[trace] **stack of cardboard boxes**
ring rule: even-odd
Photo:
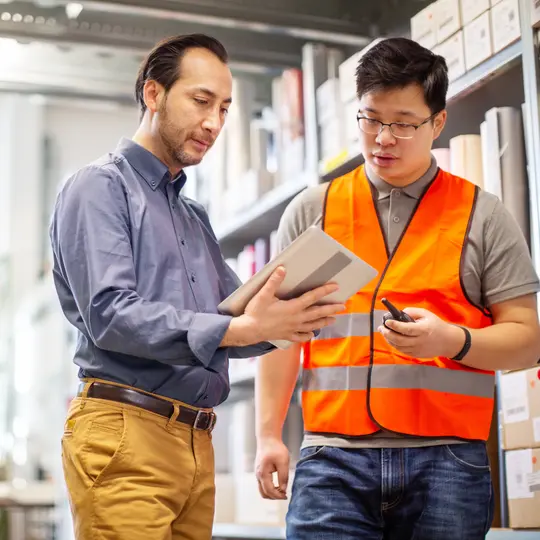
[[[520,38],[521,34],[518,0],[437,0],[415,15],[411,20],[411,38],[445,58],[448,66],[450,81],[455,80]]]
[[[509,523],[512,528],[540,528],[540,366],[526,370],[506,372],[502,374],[500,387],[501,397],[503,444],[505,452],[506,484],[509,512]]]

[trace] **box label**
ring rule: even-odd
[[[527,475],[527,479],[529,490],[532,492],[540,492],[540,470],[539,472],[535,472],[531,474]]]
[[[530,415],[528,403],[527,386],[527,379],[526,372],[517,372],[504,375],[501,379],[501,392],[504,421],[506,424],[521,422],[529,420]]]
[[[529,487],[529,476],[533,474],[532,467],[532,450],[511,451],[506,453],[507,492],[508,494],[508,499],[517,499],[534,498],[534,494]]]

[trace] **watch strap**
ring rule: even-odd
[[[455,361],[461,361],[465,356],[468,352],[471,346],[471,342],[472,340],[470,331],[466,328],[462,326],[458,326],[464,331],[465,335],[465,342],[462,348],[457,355],[452,358],[451,359]]]

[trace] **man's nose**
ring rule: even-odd
[[[395,136],[391,132],[390,126],[382,126],[380,131],[376,138],[376,142],[382,146],[387,146],[395,144],[396,140]]]

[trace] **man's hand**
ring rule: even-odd
[[[465,334],[461,328],[447,323],[431,312],[420,308],[405,308],[405,312],[414,319],[414,323],[405,323],[393,320],[386,321],[387,328],[382,325],[378,329],[388,343],[398,350],[412,357],[419,358],[428,358],[439,356],[451,358],[457,355],[465,343]]]
[[[306,342],[312,339],[315,331],[332,324],[335,320],[333,316],[346,308],[343,304],[316,305],[325,297],[337,290],[337,285],[333,284],[325,285],[304,294],[298,298],[289,300],[280,300],[276,295],[279,288],[285,277],[285,270],[281,267],[276,269],[259,293],[249,302],[243,315],[232,320],[229,329],[223,341],[222,346],[245,346],[266,341],[285,340],[292,342]]]
[[[287,499],[286,493],[289,477],[289,468],[290,458],[289,451],[281,439],[271,438],[261,440],[258,445],[255,463],[255,471],[261,496],[266,499]],[[277,471],[278,481],[278,486],[274,486],[273,475]]]

